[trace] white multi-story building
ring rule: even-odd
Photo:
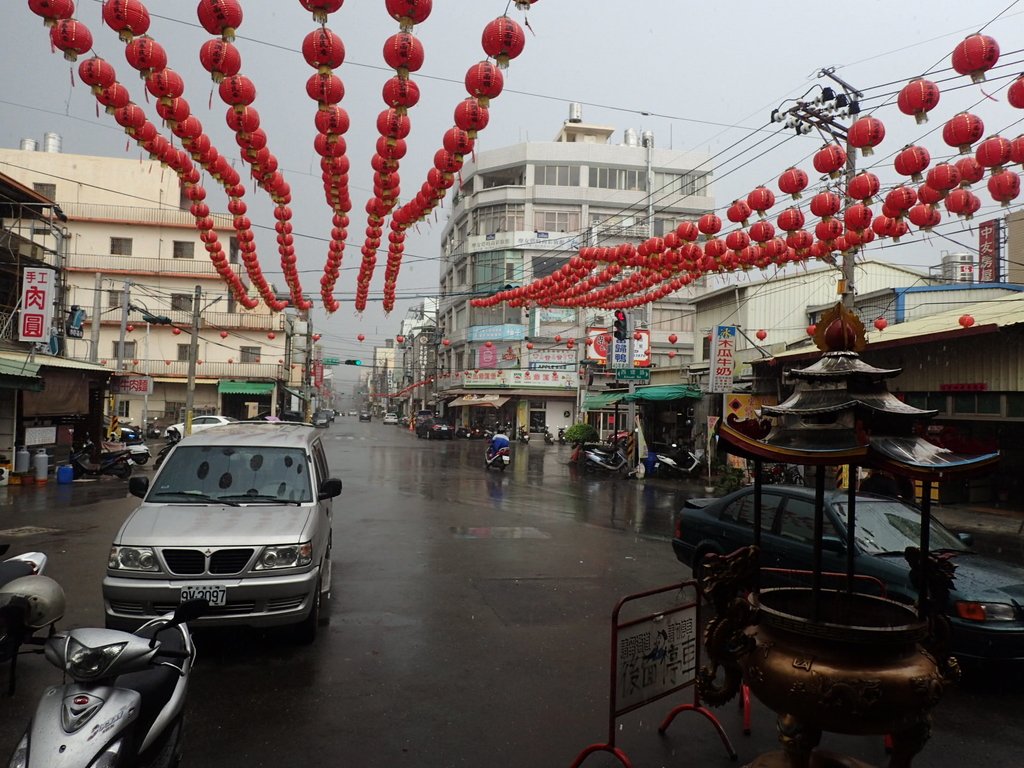
[[[614,128],[582,123],[578,105],[571,106],[570,117],[553,141],[523,143],[478,153],[461,169],[462,184],[454,198],[452,212],[443,233],[438,326],[449,345],[439,349],[438,395],[452,407],[464,407],[458,418],[467,423],[485,417],[532,428],[567,426],[577,419],[581,388],[580,365],[587,352],[587,328],[610,328],[611,311],[550,308],[471,307],[470,298],[488,295],[509,286],[522,286],[554,272],[583,246],[634,243],[672,231],[682,220],[694,220],[712,208],[710,159],[706,154],[655,147],[653,134],[626,130],[622,144],[613,143]],[[649,363],[655,367],[678,367],[693,354],[692,310],[673,298],[636,312],[636,325],[649,331]]]
[[[154,378],[154,394],[144,397],[120,397],[119,416],[136,425],[149,420],[178,421],[185,405],[195,295],[199,294],[200,316],[195,374],[194,405],[196,412],[219,412],[241,418],[296,406],[278,399],[300,393],[305,356],[305,328],[294,334],[283,313],[273,313],[263,304],[251,311],[240,308],[210,261],[174,172],[154,160],[86,156],[61,153],[59,137],[48,133],[41,152],[30,139],[18,149],[0,149],[0,171],[56,202],[66,217],[66,232],[60,249],[66,287],[62,299],[64,311],[76,307],[86,312],[81,338],[66,336],[67,356]],[[226,244],[232,268],[247,281],[236,247],[230,214],[212,214],[220,240]],[[155,323],[154,318],[168,318],[171,324]]]

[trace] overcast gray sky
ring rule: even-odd
[[[489,126],[478,137],[477,149],[495,148],[526,140],[551,140],[567,116],[569,101],[583,102],[583,120],[616,127],[616,142],[626,128],[654,131],[656,146],[709,152],[715,157],[715,198],[721,208],[763,182],[771,185],[789,164],[798,164],[815,177],[809,158],[823,143],[817,135],[798,138],[767,122],[772,109],[822,83],[817,72],[827,66],[866,94],[864,104],[886,123],[887,138],[868,164],[888,186],[896,181],[889,156],[910,142],[923,143],[937,160],[953,154],[941,141],[941,124],[959,110],[973,108],[986,121],[987,132],[1017,137],[1023,113],[1005,104],[1005,89],[1024,65],[1023,5],[1007,0],[864,1],[840,6],[797,0],[782,3],[694,2],[680,0],[540,0],[525,14],[504,0],[435,0],[431,16],[413,31],[425,46],[426,65],[413,76],[421,90],[420,102],[411,112],[410,150],[401,166],[403,200],[418,190],[465,91],[463,80],[467,68],[484,57],[480,35],[486,23],[508,11],[518,22],[529,21],[525,52],[505,70],[505,92],[491,103]],[[367,311],[357,316],[351,304],[371,182],[376,114],[383,108],[380,87],[394,73],[382,62],[381,45],[397,28],[381,0],[349,0],[327,23],[347,45],[346,62],[337,72],[347,88],[343,105],[353,121],[347,137],[354,208],[342,274],[336,290],[343,308],[329,319],[318,320],[329,354],[369,356],[369,346],[395,334],[407,305],[436,291],[440,234],[449,206],[439,209],[437,223],[421,224],[409,239],[398,287],[399,304],[388,319],[380,308],[384,258],[380,258]],[[315,22],[296,0],[249,0],[236,42],[245,74],[255,82],[262,127],[292,189],[296,243],[304,289],[317,294],[331,225],[313,147],[315,106],[303,88],[312,71],[301,56],[301,43]],[[3,61],[7,75],[0,84],[0,146],[9,147],[52,130],[62,135],[65,152],[136,158],[140,153],[108,115],[100,111],[72,65],[50,47],[46,29],[23,1],[5,3]],[[149,34],[167,49],[170,66],[185,77],[188,102],[221,152],[237,158],[237,149],[209,75],[198,63],[198,48],[209,37],[196,20],[194,0],[152,0],[146,3],[153,20]],[[978,236],[954,219],[936,235],[907,237],[898,247],[871,246],[868,256],[916,266],[937,265],[941,253],[975,245]],[[157,125],[160,121],[138,75],[125,61],[122,42],[101,23],[101,0],[79,0],[77,16],[94,31],[94,51],[115,65],[119,78]],[[1004,56],[987,83],[976,85],[950,71],[949,55],[958,41],[982,27],[999,42]],[[895,109],[895,94],[910,78],[928,72],[943,86],[943,96],[930,121],[921,126]],[[247,196],[265,271],[280,284],[269,204],[251,190]],[[982,188],[983,206],[974,223],[1000,212]],[[212,208],[223,211],[226,199],[207,182]]]

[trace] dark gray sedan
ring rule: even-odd
[[[964,662],[1024,661],[1024,568],[973,553],[969,536],[957,536],[932,519],[930,539],[931,551],[950,555],[956,568],[954,583],[946,610],[951,624],[953,652]],[[909,603],[915,602],[918,593],[911,583],[904,549],[920,545],[920,513],[916,508],[896,499],[870,495],[857,495],[854,563],[856,572],[881,580],[890,598]],[[678,559],[699,574],[705,553],[725,554],[753,543],[754,494],[752,485],[718,499],[690,499],[676,515],[672,545]],[[764,486],[762,501],[761,567],[808,570],[813,567],[814,491],[808,487]],[[825,494],[823,571],[846,573],[846,543],[847,496],[845,491]]]

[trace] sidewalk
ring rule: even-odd
[[[950,504],[946,505],[932,505],[932,516],[952,531],[1015,537],[1024,537],[1024,511],[986,505],[968,504]]]

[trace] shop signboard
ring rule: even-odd
[[[587,345],[586,356],[588,360],[593,360],[612,368],[629,368],[628,362],[628,349],[629,339],[623,340],[613,339],[611,329],[598,327],[589,327],[586,334],[592,343]],[[639,339],[633,338],[633,367],[649,367],[651,363],[650,354],[650,331],[646,329],[638,329]],[[611,360],[607,357],[611,351]]]
[[[987,283],[1000,281],[1000,220],[994,219],[979,223],[979,282]]]
[[[720,325],[715,327],[712,342],[712,350],[710,365],[710,392],[728,392],[732,390],[735,365],[735,346],[737,333],[735,326]]]
[[[50,335],[51,311],[55,288],[55,273],[53,269],[26,267],[23,273],[21,298],[20,302],[19,341],[47,343]]]

